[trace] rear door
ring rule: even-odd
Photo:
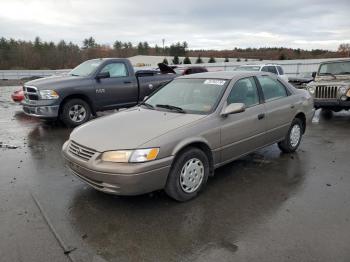
[[[222,162],[229,162],[231,159],[236,158],[243,154],[247,153],[265,145],[264,136],[267,126],[265,115],[265,108],[260,97],[255,79],[253,77],[249,77],[238,80],[234,85],[227,99],[227,104],[236,103],[244,103],[247,109],[243,112],[229,115],[222,120],[221,131],[221,149],[222,147],[221,156]]]
[[[275,76],[257,76],[258,82],[261,88],[264,97],[265,103],[267,124],[267,128],[266,135],[267,143],[272,143],[282,139],[286,135],[291,123],[291,122],[296,114],[296,100],[295,96],[291,94],[285,86]]]
[[[99,73],[109,72],[110,77],[101,79],[96,79],[95,86],[94,84],[96,100],[97,104],[100,109],[105,109],[114,108],[122,106],[129,106],[137,103],[138,97],[138,86],[137,81],[135,76],[129,75],[126,64],[122,62],[112,62],[107,64],[101,69]]]

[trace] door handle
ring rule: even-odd
[[[124,84],[131,84],[133,82],[129,81],[124,81]]]
[[[265,116],[265,114],[263,113],[258,115],[258,120],[260,120],[264,118]]]

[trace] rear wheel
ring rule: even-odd
[[[209,163],[208,158],[205,153],[201,150],[197,148],[192,147],[181,153],[176,159],[168,177],[167,183],[165,188],[165,192],[171,197],[176,200],[182,202],[187,201],[195,197],[198,193],[203,187],[207,181],[209,173]]]
[[[278,146],[282,152],[287,153],[291,153],[296,151],[299,146],[301,141],[304,128],[301,120],[297,118],[295,118],[292,122],[292,123],[284,140],[278,143]]]
[[[89,105],[88,104],[88,103],[81,99],[71,99],[66,102],[63,106],[60,117],[66,126],[71,127],[75,127],[82,124],[86,122],[90,119],[91,114],[91,110]]]

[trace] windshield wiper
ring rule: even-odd
[[[346,71],[347,72],[340,72],[339,75],[348,74],[350,74],[350,72]]]
[[[154,109],[154,106],[148,103],[144,102],[143,102],[139,104],[139,106],[143,105],[147,107],[147,108]]]
[[[180,107],[175,106],[166,104],[157,104],[156,107],[164,108],[167,109],[179,112],[180,113],[186,113],[186,111]]]
[[[329,75],[333,77],[334,79],[338,79],[337,78],[334,74],[329,72],[324,72],[326,73],[321,73],[318,75]]]

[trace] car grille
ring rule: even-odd
[[[33,87],[24,86],[23,89],[25,98],[29,100],[39,100],[39,95],[37,89]]]
[[[68,149],[69,152],[79,158],[86,161],[89,161],[91,158],[96,152],[95,150],[80,145],[73,141],[70,141]]]
[[[338,87],[336,86],[316,86],[315,97],[316,98],[336,99],[337,97],[337,93]]]

